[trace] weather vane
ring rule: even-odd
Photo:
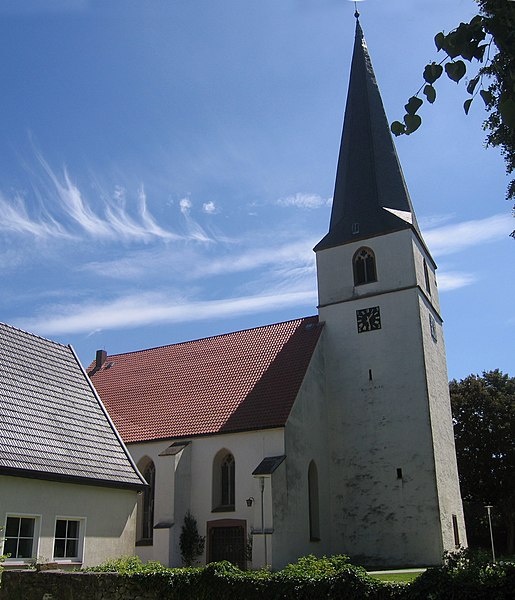
[[[354,2],[355,10],[354,16],[358,19],[360,15],[358,8],[358,7],[357,3],[365,0],[349,0]]]

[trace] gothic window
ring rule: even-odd
[[[314,461],[311,461],[308,470],[308,495],[309,517],[309,523],[310,541],[320,541],[319,509],[318,473],[316,465]]]
[[[154,517],[155,489],[155,466],[152,460],[147,459],[145,467],[140,469],[145,480],[148,484],[139,500],[138,511],[139,516],[138,531],[138,540],[137,545],[151,545],[153,541]]]
[[[354,284],[355,286],[377,281],[375,258],[373,251],[369,248],[362,247],[355,254],[353,260]]]
[[[226,450],[221,450],[216,456],[213,463],[213,511],[234,511],[235,503],[235,460],[233,455]]]

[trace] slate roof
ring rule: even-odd
[[[420,238],[420,233],[392,137],[361,26],[357,19],[351,71],[336,178],[329,232],[314,249],[319,250],[411,227]],[[352,228],[357,224],[360,230],[357,234]]]
[[[0,474],[82,483],[89,483],[112,487],[143,488],[146,484],[137,470],[72,348],[34,335],[0,322]]]
[[[123,354],[108,356],[101,368],[95,372],[93,363],[88,369],[91,378],[109,413],[125,442],[137,442],[157,439],[178,438],[284,426],[306,372],[321,331],[317,316],[300,319],[193,341]]]

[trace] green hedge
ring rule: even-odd
[[[110,562],[90,570],[119,573],[144,583],[145,589],[153,589],[160,600],[276,600],[429,600],[485,600],[512,600],[515,587],[515,563],[490,564],[485,560],[474,557],[467,550],[446,556],[441,567],[429,569],[409,584],[395,584],[381,581],[368,575],[363,568],[350,564],[348,558],[344,556],[317,558],[313,556],[304,557],[280,571],[273,573],[265,570],[257,571],[242,571],[228,562],[212,563],[203,568],[168,569],[154,562],[144,564],[134,557]]]

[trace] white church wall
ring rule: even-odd
[[[301,556],[311,554],[321,556],[329,553],[331,524],[329,499],[331,494],[328,459],[326,404],[324,392],[324,368],[323,355],[319,341],[292,410],[287,421],[285,432],[286,459],[279,474],[273,476],[274,525],[273,543],[274,553],[274,568],[280,568]],[[319,539],[310,539],[310,527],[308,481],[308,471],[311,460],[315,463],[318,476],[318,532],[314,532]]]
[[[284,455],[284,443],[283,428],[275,429],[189,438],[190,444],[175,456],[158,456],[175,440],[164,440],[156,442],[129,445],[129,449],[137,465],[145,457],[152,458],[156,467],[156,487],[154,523],[165,521],[172,517],[173,525],[170,529],[154,530],[154,545],[137,547],[136,552],[144,560],[157,560],[168,566],[182,566],[179,545],[179,537],[186,512],[190,510],[196,520],[200,535],[207,536],[207,522],[231,520],[244,521],[248,537],[255,530],[261,530],[261,493],[259,480],[251,474],[264,457]],[[221,512],[213,509],[212,496],[213,474],[213,461],[218,452],[224,449],[231,453],[235,460],[235,510]],[[262,567],[265,563],[263,534],[253,535],[253,552],[252,567]],[[273,528],[271,497],[271,482],[269,478],[265,481],[264,504],[265,530]],[[272,559],[271,541],[267,540],[268,564]],[[198,559],[203,564],[207,558],[207,540],[203,556]],[[253,497],[252,505],[248,507],[246,501]]]

